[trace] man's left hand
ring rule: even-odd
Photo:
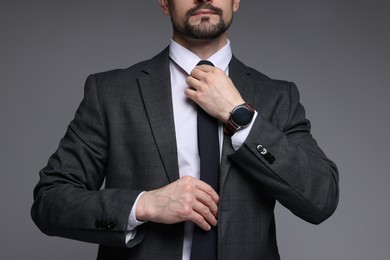
[[[185,91],[186,96],[195,102],[209,114],[224,123],[228,121],[230,114],[233,108],[245,102],[231,80],[221,69],[208,65],[201,65],[194,68],[189,76],[188,76],[186,81],[189,86]]]

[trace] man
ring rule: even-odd
[[[84,98],[59,147],[40,174],[40,181],[35,189],[32,216],[39,228],[48,235],[55,235],[100,244],[98,259],[195,259],[198,253],[214,254],[213,259],[279,259],[275,233],[274,208],[276,199],[296,215],[309,222],[317,224],[328,218],[336,209],[338,198],[338,173],[335,165],[322,152],[310,134],[310,124],[299,101],[298,91],[293,83],[273,80],[241,63],[232,54],[226,32],[232,20],[233,13],[238,11],[240,0],[191,1],[187,0],[159,0],[163,13],[172,17],[173,35],[170,47],[151,59],[122,70],[118,70],[92,75],[87,79]],[[208,156],[203,156],[200,148],[205,128],[198,118],[203,112],[210,121],[219,120],[216,128],[217,160],[217,184],[203,180],[202,163],[213,160]],[[198,234],[217,234],[213,241],[199,239]],[[199,241],[205,241],[206,250],[198,246]]]

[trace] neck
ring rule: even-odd
[[[186,48],[195,54],[200,58],[203,59],[207,59],[210,57],[224,46],[226,45],[227,41],[227,37],[226,33],[222,34],[222,35],[215,39],[209,40],[199,40],[180,35],[174,32],[173,36],[173,40],[179,44]]]

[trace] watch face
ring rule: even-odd
[[[237,107],[239,108],[235,109],[231,116],[231,120],[237,125],[243,127],[248,125],[251,121],[253,116],[253,112],[250,111],[247,107],[243,106],[241,107]]]

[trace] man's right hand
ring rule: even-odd
[[[207,232],[213,226],[217,226],[217,216],[219,196],[210,185],[202,181],[189,176],[185,176],[168,185],[161,188],[143,193],[139,199],[136,210],[136,218],[141,221],[150,221],[159,223],[172,224],[187,221],[191,221]]]

